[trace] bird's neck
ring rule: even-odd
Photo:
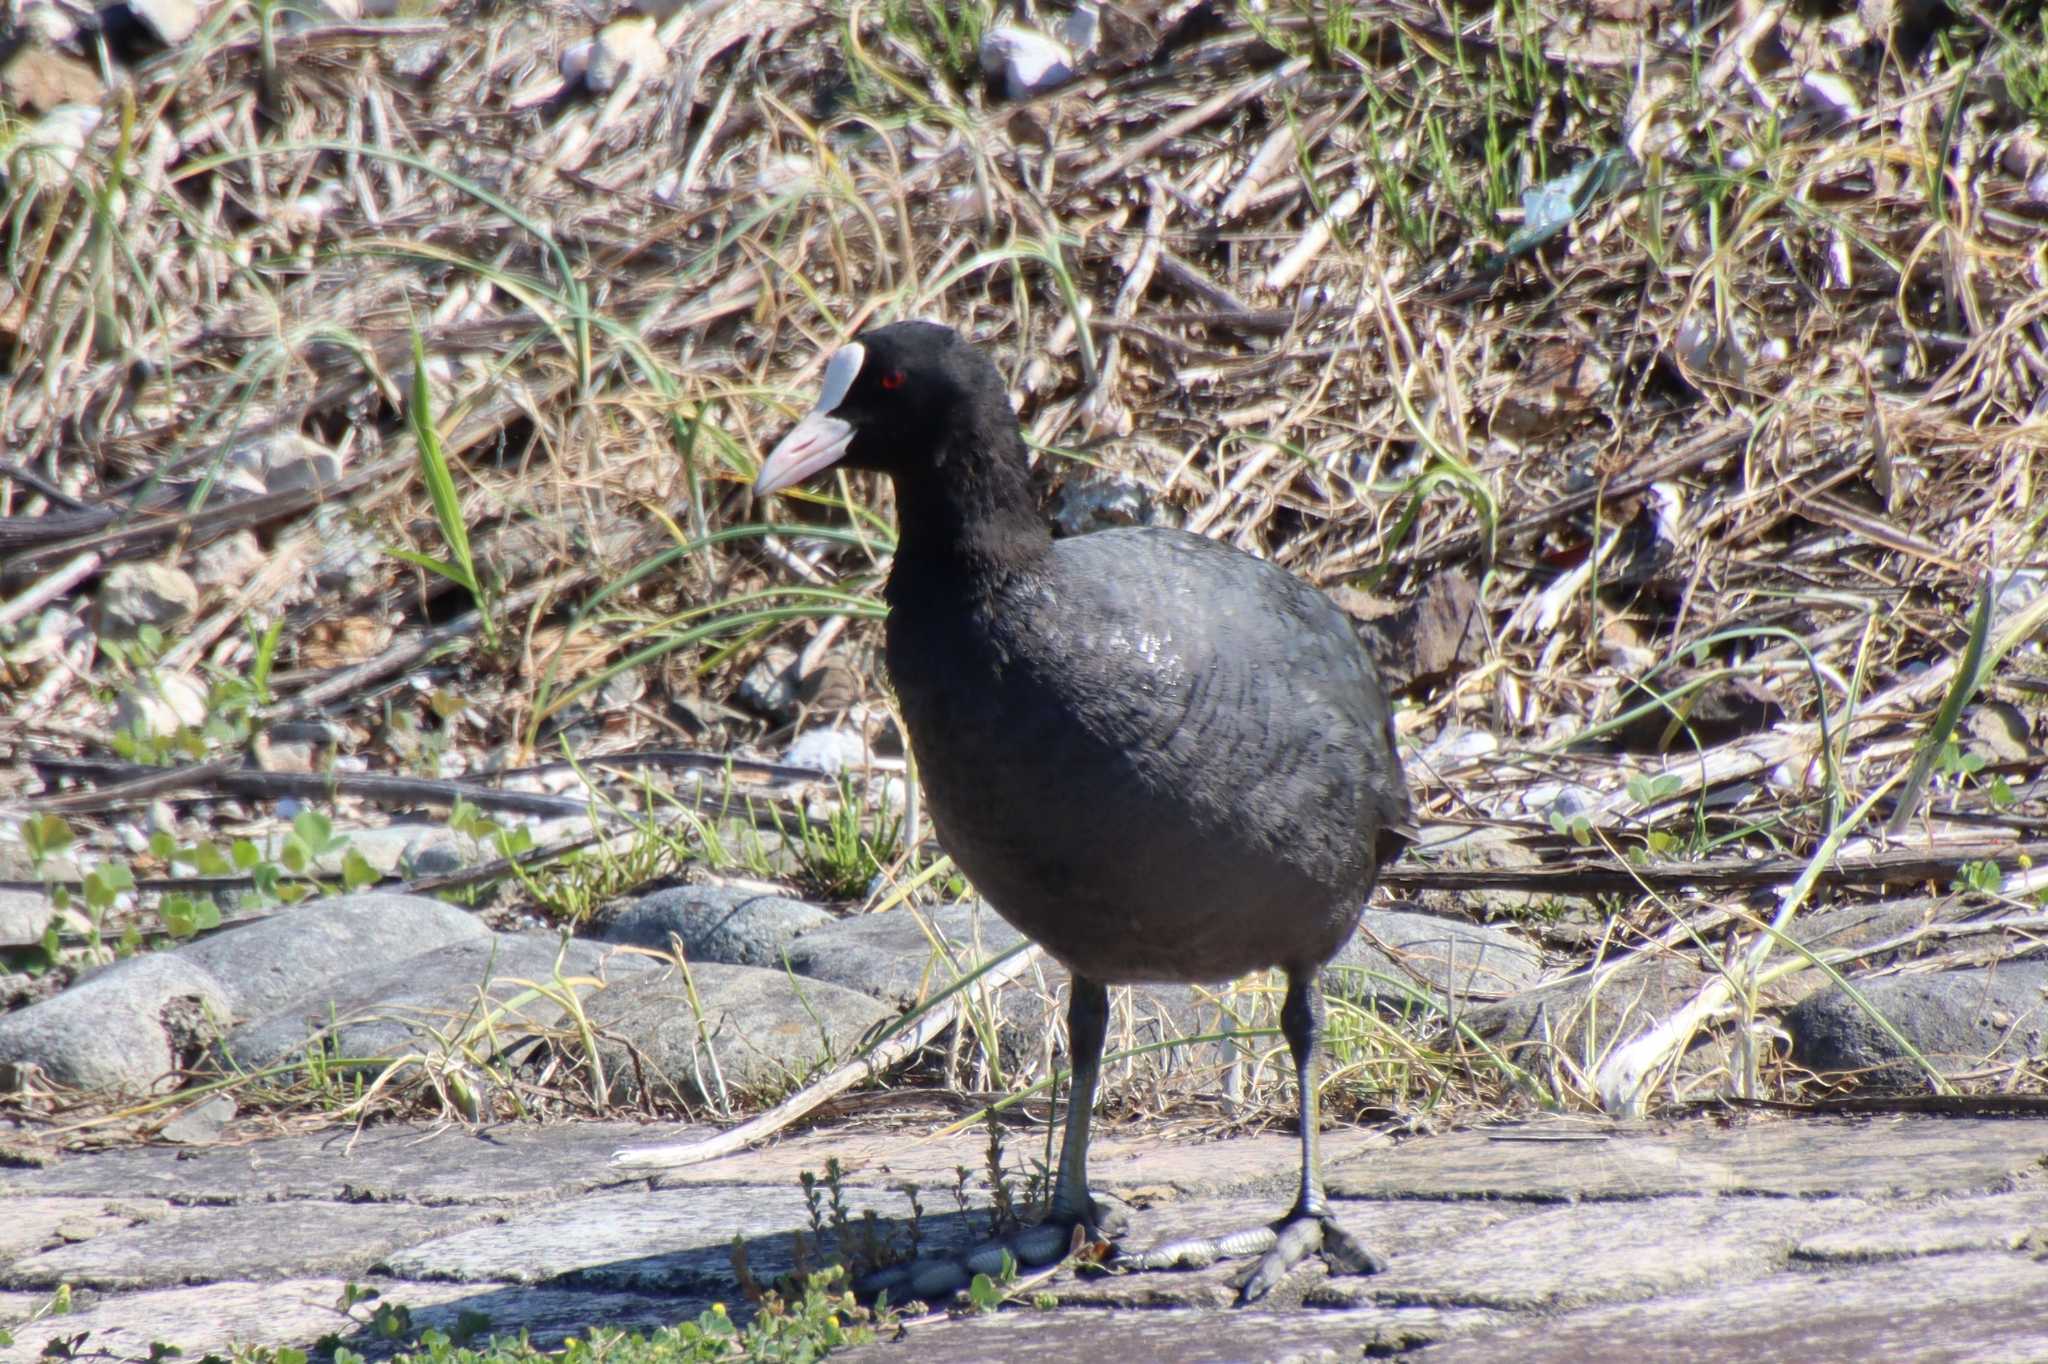
[[[899,527],[896,569],[917,565],[922,573],[974,579],[996,578],[1031,569],[1048,550],[1052,539],[1030,481],[1025,446],[1014,428],[990,446],[982,436],[974,445],[959,439],[943,445],[932,465],[913,478],[896,480]]]

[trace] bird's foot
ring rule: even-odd
[[[854,1287],[863,1296],[876,1296],[886,1291],[894,1302],[941,1300],[969,1286],[976,1274],[999,1275],[1007,1259],[1017,1269],[1030,1269],[1060,1263],[1079,1245],[1108,1243],[1125,1230],[1128,1218],[1115,1204],[1092,1199],[1086,1216],[1050,1214],[1041,1222],[976,1245],[957,1258],[924,1258],[908,1264],[889,1267],[863,1277]]]
[[[1204,1268],[1220,1259],[1261,1257],[1238,1293],[1239,1307],[1260,1300],[1292,1270],[1313,1254],[1319,1254],[1333,1274],[1369,1275],[1383,1270],[1386,1263],[1328,1214],[1297,1209],[1273,1224],[1245,1229],[1213,1238],[1190,1238],[1164,1243],[1147,1251],[1118,1256],[1116,1266],[1135,1270]]]

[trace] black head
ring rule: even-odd
[[[963,453],[983,457],[1005,455],[1019,443],[1015,417],[999,374],[989,360],[950,328],[927,322],[901,322],[863,332],[831,356],[815,406],[764,460],[754,489],[758,496],[779,491],[834,465],[882,471],[897,477],[941,466]]]

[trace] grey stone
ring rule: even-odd
[[[2048,961],[2020,961],[1979,969],[1896,976],[1854,982],[1865,1001],[1942,1074],[1955,1074],[1995,1062],[2018,1062],[2042,1056],[2048,1021]],[[1794,1062],[1817,1073],[1856,1076],[1864,1087],[1919,1089],[1928,1079],[1895,1038],[1866,1009],[1839,987],[1830,986],[1804,999],[1783,1018]]]
[[[144,625],[153,626],[167,635],[196,615],[199,601],[198,589],[191,577],[176,567],[160,563],[144,562],[118,565],[103,576],[97,595],[100,634],[109,639],[133,639]]]
[[[207,1143],[218,1139],[237,1115],[238,1109],[234,1099],[226,1093],[216,1093],[181,1113],[163,1125],[158,1132],[159,1139],[167,1142],[190,1145]]]
[[[481,855],[465,859],[461,847],[461,836],[444,825],[404,820],[387,825],[341,830],[348,840],[347,847],[315,860],[322,871],[337,871],[347,851],[355,851],[379,876],[436,874],[460,869],[467,862],[484,860]],[[280,834],[266,850],[274,857],[284,838]]]
[[[1346,1312],[1204,1311],[1173,1308],[1142,1312],[1079,1308],[1049,1312],[1021,1311],[959,1317],[913,1328],[899,1341],[882,1341],[832,1356],[849,1364],[878,1364],[891,1360],[915,1360],[917,1364],[984,1364],[992,1360],[1081,1361],[1174,1361],[1178,1364],[1309,1364],[1391,1354],[1479,1330],[1496,1321],[1490,1314],[1418,1308],[1370,1309]]]
[[[230,458],[253,478],[260,491],[273,494],[302,489],[322,489],[336,482],[346,466],[347,457],[344,452],[323,445],[296,432],[279,432],[244,444],[230,453]]]
[[[1559,1060],[1588,1074],[1614,1045],[1642,1032],[1692,999],[1706,981],[1701,966],[1680,955],[1662,953],[1634,956],[1554,980],[1500,1000],[1473,1005],[1462,1014],[1461,1024],[1482,1040],[1504,1049],[1517,1064],[1545,1067]]]
[[[779,719],[793,718],[798,704],[800,685],[797,652],[784,646],[770,645],[761,657],[743,676],[736,690],[735,699],[739,704],[760,714]]]
[[[285,1137],[246,1145],[181,1150],[141,1147],[62,1157],[38,1170],[0,1165],[0,1197],[176,1198],[186,1202],[231,1205],[301,1199],[439,1204],[527,1205],[580,1194],[619,1178],[605,1166],[611,1150],[648,1141],[653,1133],[644,1124],[599,1122],[552,1126],[505,1124],[472,1130],[443,1124],[394,1123],[360,1130],[345,1126],[319,1135]]]
[[[97,1093],[137,1096],[155,1091],[164,1077],[183,1068],[216,1039],[232,1013],[229,992],[209,971],[177,954],[160,954],[127,959],[84,979],[54,997],[0,1018],[0,1065],[31,1063],[58,1083]]]
[[[868,761],[871,749],[866,737],[857,730],[841,728],[814,728],[806,731],[784,750],[781,761],[789,765],[815,769],[834,776],[848,769],[863,767]],[[807,683],[821,674],[813,673],[805,679]]]
[[[0,1265],[55,1247],[84,1241],[160,1219],[170,1214],[170,1205],[164,1201],[141,1199],[115,1200],[92,1198],[43,1197],[8,1199],[5,1218],[0,1218]]]
[[[139,21],[167,48],[181,47],[197,32],[203,14],[195,0],[127,0],[116,8],[124,8]]]
[[[384,560],[380,541],[375,534],[356,523],[354,511],[343,502],[329,500],[314,511],[314,528],[322,553],[312,572],[312,592],[347,601],[372,589],[382,571]]]
[[[733,1292],[732,1244],[736,1235],[746,1241],[750,1272],[766,1283],[795,1266],[794,1229],[810,1225],[803,1191],[793,1184],[775,1187],[714,1185],[678,1189],[600,1194],[456,1233],[388,1255],[380,1269],[400,1277],[464,1282],[561,1283],[612,1290],[702,1292],[722,1296]],[[861,1205],[886,1218],[907,1218],[910,1203],[901,1193],[877,1189],[864,1195]]]
[[[824,925],[798,938],[788,949],[788,964],[795,972],[849,987],[905,1007],[920,1003],[1024,939],[992,910],[976,901],[923,909],[900,907],[883,913],[858,915]]]
[[[2003,938],[1998,930],[1953,933],[1909,943],[1883,951],[1870,951],[1878,944],[1893,941],[1935,924],[1963,927],[1966,919],[1981,909],[1962,896],[1946,895],[1867,903],[1842,904],[1795,916],[1784,932],[1789,939],[1813,954],[1858,950],[1857,968],[1866,972],[1930,956],[1992,950]],[[1816,970],[1792,977],[1793,999],[1803,998],[1828,979]]]
[[[831,1159],[841,1162],[844,1187],[887,1190],[909,1182],[926,1189],[953,1189],[962,1165],[972,1172],[971,1187],[984,1188],[988,1143],[986,1131],[978,1128],[942,1135],[920,1129],[915,1140],[905,1141],[899,1129],[823,1128],[710,1162],[659,1171],[654,1182],[665,1188],[741,1183],[794,1187],[804,1171],[821,1171]],[[1099,1123],[1089,1146],[1090,1180],[1095,1189],[1144,1206],[1204,1198],[1244,1198],[1271,1201],[1293,1192],[1299,1173],[1300,1147],[1295,1135],[1272,1131],[1220,1141],[1174,1141],[1146,1128],[1120,1136],[1115,1125]],[[1058,1133],[1036,1126],[1008,1130],[1003,1150],[1003,1167],[1019,1185],[1038,1162],[1048,1160],[1048,1137]],[[1390,1149],[1387,1137],[1335,1127],[1322,1135],[1325,1165],[1338,1168]],[[69,1191],[46,1177],[32,1187],[37,1192]],[[654,1134],[644,1133],[629,1144],[646,1145]]]
[[[1543,973],[1542,955],[1532,944],[1503,929],[1429,915],[1390,910],[1369,912],[1324,975],[1326,992],[1397,1013],[1410,1011],[1462,1013],[1473,997],[1488,999],[1522,991],[1537,983]]]
[[[852,990],[759,967],[694,962],[687,985],[673,973],[617,982],[588,1001],[585,1012],[605,1036],[598,1049],[614,1102],[659,1101],[668,1105],[710,1101],[725,1109],[740,1101],[775,1102],[824,1068],[849,1058],[869,1031],[896,1014],[892,1007]]]
[[[111,1296],[75,1312],[14,1328],[16,1353],[25,1360],[40,1357],[46,1343],[89,1332],[87,1349],[97,1358],[148,1360],[155,1342],[177,1345],[188,1359],[230,1355],[237,1346],[308,1347],[327,1335],[338,1335],[343,1344],[373,1359],[388,1356],[394,1344],[353,1328],[338,1308],[349,1283],[379,1292],[381,1302],[409,1308],[414,1329],[454,1333],[466,1317],[482,1316],[486,1334],[528,1335],[536,1346],[550,1348],[597,1325],[619,1330],[650,1329],[694,1316],[709,1303],[688,1299],[528,1286],[506,1288],[468,1284],[333,1279],[227,1282]],[[48,1294],[36,1294],[35,1305],[48,1301]]]
[[[486,1215],[474,1209],[426,1208],[395,1204],[333,1203],[297,1200],[287,1203],[182,1209],[165,1217],[18,1259],[0,1274],[0,1283],[16,1288],[53,1288],[61,1283],[98,1288],[149,1288],[236,1278],[276,1278],[318,1273],[360,1273],[388,1250],[445,1232]]]
[[[153,736],[175,735],[182,728],[197,728],[204,725],[208,717],[208,693],[206,687],[188,673],[160,668],[140,678],[121,690],[115,704],[112,726],[118,731]]]
[[[1126,475],[1107,470],[1079,470],[1064,480],[1052,499],[1049,515],[1061,536],[1072,536],[1117,526],[1141,526],[1166,524],[1168,518],[1162,513],[1152,489]]]
[[[1325,1161],[1330,1193],[1345,1198],[1469,1198],[1550,1201],[1645,1198],[1690,1193],[1810,1198],[1831,1195],[1914,1197],[1995,1190],[2048,1159],[2048,1126],[1991,1119],[1765,1121],[1722,1132],[1690,1127],[1662,1131],[1592,1120],[1539,1121],[1409,1143],[1387,1153]]]
[[[203,589],[238,588],[267,562],[267,557],[254,533],[246,529],[235,531],[197,548],[193,554],[193,575],[197,586]]]
[[[1578,1312],[1434,1346],[1415,1355],[1427,1364],[1491,1364],[1506,1359],[1538,1364],[1585,1364],[1589,1361],[1670,1359],[1678,1349],[1688,1364],[1751,1364],[1760,1360],[1911,1360],[1928,1364],[2016,1364],[2048,1358],[2048,1326],[2039,1307],[2048,1289],[2048,1262],[2010,1254],[1970,1254],[1826,1272],[1791,1271],[1763,1280],[1716,1285],[1666,1300]]]
[[[638,946],[662,952],[671,950],[671,935],[680,940],[688,961],[781,968],[786,947],[800,935],[834,922],[834,915],[801,901],[738,886],[699,885],[670,887],[644,895],[618,915],[601,933],[601,941]]]
[[[55,913],[55,909],[47,894],[35,891],[0,890],[0,947],[31,946],[40,943]]]
[[[489,928],[463,909],[429,897],[374,892],[309,900],[254,923],[238,926],[178,949],[175,956],[211,974],[230,1002],[233,1018],[244,1021],[282,1009],[331,981],[348,982],[418,956],[421,952],[456,943],[484,943],[494,938]]]
[[[1516,869],[1539,866],[1543,860],[1513,829],[1488,826],[1469,828],[1463,826],[1433,825],[1423,828],[1418,845],[1432,864],[1484,869]],[[1421,898],[1431,907],[1447,914],[1513,917],[1551,897],[1543,894],[1512,890],[1463,890],[1455,892],[1426,892]]]
[[[1937,1198],[1909,1206],[1885,1205],[1870,1215],[1814,1235],[1801,1237],[1793,1253],[1798,1260],[1862,1263],[1989,1250],[2011,1251],[2027,1247],[2048,1228],[2048,1192],[2035,1190],[1967,1198]]]
[[[2008,702],[1989,699],[1973,707],[1966,713],[1964,724],[1969,735],[1996,761],[2024,762],[2033,755],[2032,724],[2026,712]]]
[[[502,1046],[522,1036],[522,1028],[549,1028],[563,1017],[561,1006],[531,986],[555,980],[558,966],[562,976],[631,975],[659,969],[650,960],[610,954],[596,943],[562,941],[553,934],[495,934],[485,941],[459,941],[358,974],[326,982],[277,1010],[235,1029],[222,1043],[222,1057],[238,1068],[257,1070],[298,1059],[315,1039],[334,1057],[366,1061],[395,1059],[424,1049],[435,1054],[455,1047],[455,1037],[478,1022],[488,1008],[497,1042]]]
[[[1869,1205],[1858,1199],[1773,1200],[1695,1197],[1571,1204],[1492,1226],[1467,1237],[1414,1246],[1371,1278],[1330,1279],[1321,1291],[1326,1299],[1339,1293],[1382,1304],[1485,1307],[1501,1310],[1551,1312],[1604,1302],[1638,1300],[1714,1283],[1759,1278],[1784,1266],[1801,1234],[1815,1233],[1868,1213]]]

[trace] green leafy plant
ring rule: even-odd
[[[475,603],[487,648],[495,649],[498,641],[490,594],[479,575],[449,461],[433,413],[432,391],[422,336],[416,325],[411,333],[413,377],[407,418],[415,443],[420,468],[438,526],[450,556],[445,559],[398,547],[388,549],[394,557],[436,574],[463,588]]]

